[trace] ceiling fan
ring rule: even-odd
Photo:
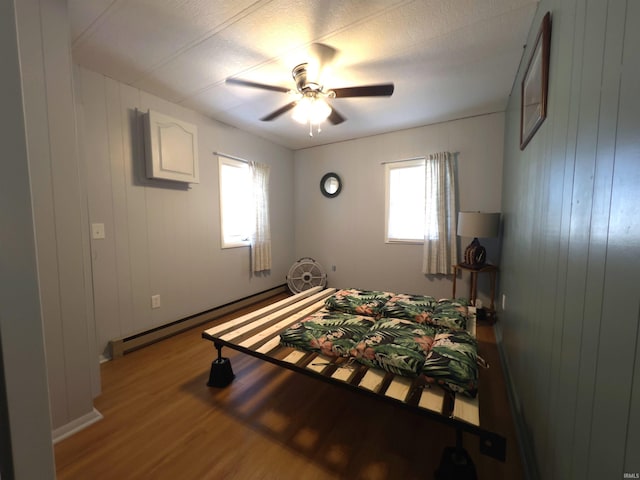
[[[299,64],[292,69],[292,76],[296,85],[296,90],[284,87],[264,84],[233,77],[226,78],[225,83],[296,95],[296,99],[261,118],[260,121],[272,121],[294,108],[293,118],[301,123],[308,123],[310,128],[310,135],[312,135],[312,125],[318,125],[326,119],[334,126],[347,120],[337,110],[327,103],[327,99],[358,97],[387,97],[392,95],[394,91],[394,83],[325,89],[322,78],[325,69],[335,56],[338,50],[324,44],[316,43],[311,45],[315,53],[315,57],[311,62]]]

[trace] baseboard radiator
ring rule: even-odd
[[[197,326],[211,321],[223,316],[282,293],[288,292],[287,285],[283,284],[265,291],[261,292],[201,313],[142,332],[118,339],[114,339],[109,342],[109,348],[112,359],[120,357],[125,354]]]

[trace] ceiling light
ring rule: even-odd
[[[328,117],[331,113],[331,108],[324,99],[316,95],[304,95],[299,101],[293,111],[292,118],[296,121],[302,124],[309,124],[318,125]]]

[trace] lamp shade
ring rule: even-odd
[[[459,212],[458,216],[457,235],[464,237],[482,238],[497,237],[499,232],[500,213],[465,212]]]

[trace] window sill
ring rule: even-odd
[[[228,243],[223,243],[221,247],[221,249],[227,249],[243,247],[250,247],[250,243],[247,241],[248,242]]]
[[[423,245],[425,241],[416,240],[412,240],[392,239],[385,239],[385,243],[388,244],[396,244],[417,245]]]

